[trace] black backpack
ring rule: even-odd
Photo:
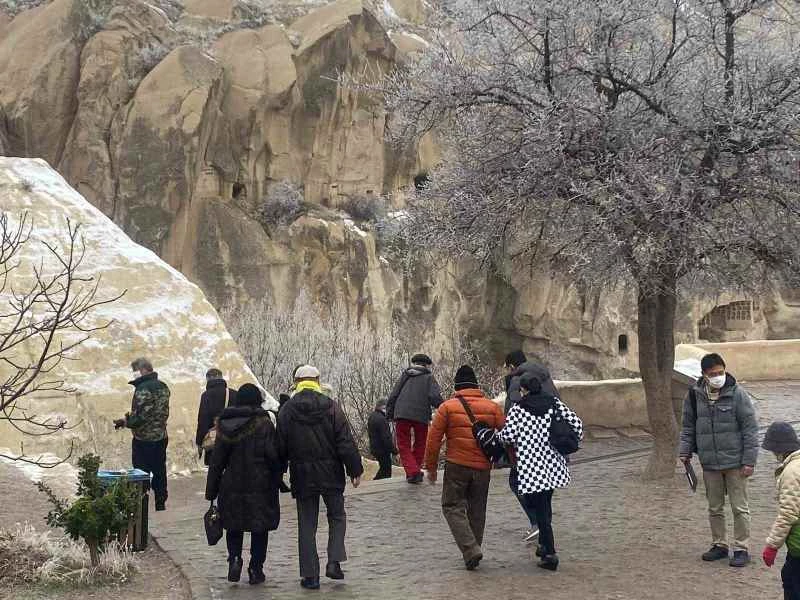
[[[475,416],[468,404],[462,396],[457,396],[463,407],[472,425],[472,429],[473,435],[479,447],[488,460],[493,464],[498,462],[506,456],[505,447],[500,438],[496,429],[492,428],[485,422],[476,420]]]
[[[579,437],[572,427],[562,416],[557,407],[557,398],[553,403],[553,415],[551,421],[549,435],[549,442],[552,447],[562,455],[565,456],[575,453],[579,450]]]

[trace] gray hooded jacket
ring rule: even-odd
[[[426,424],[430,423],[432,409],[438,408],[442,401],[441,389],[430,370],[422,366],[413,365],[404,372],[394,387],[387,401],[386,415],[389,420],[408,420]]]
[[[758,424],[756,414],[749,395],[736,381],[734,377],[728,374],[726,383],[721,390],[719,398],[716,402],[709,402],[704,381],[700,379],[692,388],[684,401],[683,412],[683,422],[680,439],[680,456],[688,456],[697,453],[703,469],[714,471],[737,469],[745,465],[756,466],[759,449]],[[696,415],[692,400],[693,393],[696,400]]]

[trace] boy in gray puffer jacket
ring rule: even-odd
[[[758,424],[755,411],[749,395],[726,370],[724,360],[717,353],[704,356],[701,362],[703,375],[690,390],[684,402],[682,427],[679,453],[682,461],[687,464],[695,452],[698,456],[703,470],[703,477],[709,508],[709,516],[713,541],[711,549],[701,557],[707,562],[729,557],[724,507],[726,492],[729,497],[734,519],[733,556],[730,561],[730,566],[743,567],[749,562],[748,545],[750,530],[750,515],[747,492],[747,479],[752,475],[757,459],[759,448]]]

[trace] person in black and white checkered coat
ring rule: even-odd
[[[566,459],[549,444],[550,425],[557,412],[570,425],[579,437],[583,437],[583,427],[580,418],[559,399],[543,391],[540,380],[533,376],[524,376],[521,381],[521,387],[526,394],[508,413],[505,426],[499,435],[503,442],[515,448],[516,452],[519,492],[527,508],[537,516],[540,547],[537,552],[542,558],[538,566],[555,571],[558,565],[552,526],[552,495],[554,489],[568,486],[570,475]]]

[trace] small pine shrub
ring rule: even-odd
[[[124,480],[105,488],[101,485],[97,473],[101,460],[97,455],[87,454],[78,459],[79,474],[78,481],[77,500],[71,504],[59,498],[43,482],[38,484],[39,490],[46,494],[53,508],[47,516],[46,521],[52,527],[62,528],[72,540],[83,539],[89,549],[92,567],[97,567],[100,563],[100,554],[106,547],[111,536],[117,534],[128,526],[129,520],[135,509],[138,499],[134,487]]]

